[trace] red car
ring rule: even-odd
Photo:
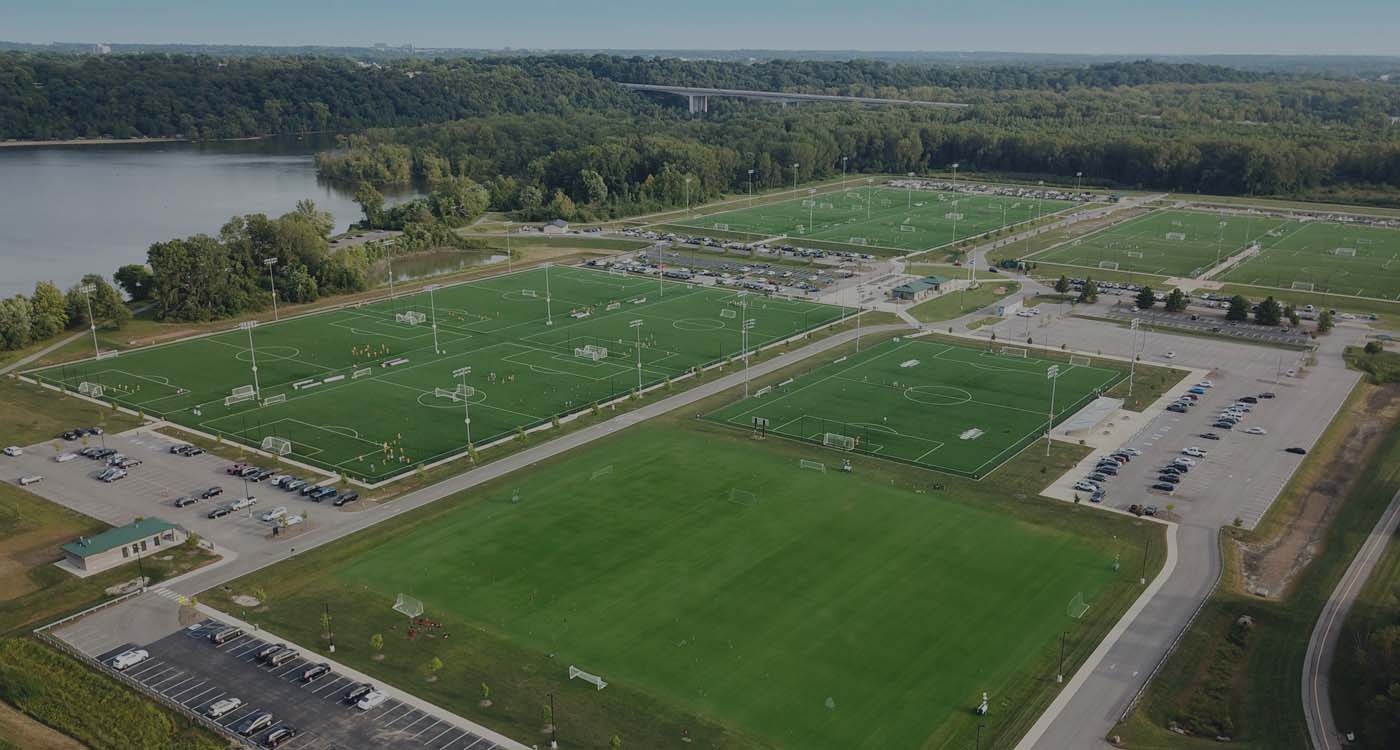
[[[244,463],[236,463],[226,469],[226,473],[232,475],[237,475],[252,465]]]

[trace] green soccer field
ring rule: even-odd
[[[1263,217],[1226,216],[1210,213],[1176,210],[1159,210],[1031,255],[1026,258],[1039,262],[1184,277],[1197,276],[1214,266],[1218,258],[1222,262],[1245,249],[1251,240],[1263,242],[1269,238],[1269,233],[1290,223],[1283,220]]]
[[[729,237],[766,238],[784,236],[792,240],[807,240],[837,244],[854,249],[866,248],[871,252],[906,252],[926,250],[953,242],[955,238],[964,238],[1074,206],[1070,202],[862,186],[843,191],[831,192],[666,223],[702,235],[709,231]]]
[[[1400,301],[1400,230],[1320,222],[1291,222],[1259,240],[1262,251],[1228,270],[1221,278],[1230,282]]]
[[[842,308],[785,299],[743,295],[733,291],[570,267],[531,270],[272,323],[124,353],[117,357],[50,368],[36,373],[39,379],[77,390],[85,383],[101,385],[103,399],[256,447],[269,437],[290,440],[292,458],[369,481],[381,480],[465,450],[469,442],[478,447],[565,414],[738,354],[742,348],[741,319],[754,321],[747,340],[751,348],[829,323],[843,316]],[[605,349],[596,360],[585,347]]]
[[[1040,706],[1063,631],[1081,656],[1094,648],[1086,634],[1099,632],[1136,593],[1138,539],[1126,518],[1072,516],[1063,509],[1036,506],[1024,518],[990,494],[922,493],[862,473],[800,471],[790,451],[758,448],[742,435],[647,424],[475,492],[466,500],[423,509],[391,529],[364,534],[232,586],[265,586],[269,603],[259,620],[278,633],[316,627],[309,613],[328,603],[345,658],[423,684],[414,671],[433,654],[443,657],[445,694],[474,705],[478,682],[491,682],[500,708],[481,713],[488,726],[516,712],[524,725],[538,727],[538,695],[520,689],[559,690],[560,709],[580,746],[603,748],[616,727],[592,717],[593,712],[621,711],[639,693],[740,731],[725,747],[890,748],[963,748],[972,742],[982,690],[994,699],[998,748],[1010,723],[1025,730],[1024,703]],[[427,616],[448,621],[452,640],[409,643],[390,627],[404,619],[388,608],[399,592],[422,600]],[[604,692],[565,678],[570,664],[602,676],[610,685]],[[365,659],[371,633],[386,633],[385,663]],[[624,746],[661,747],[629,734],[623,731]],[[1116,552],[1135,563],[1115,573]],[[298,575],[296,565],[313,566],[318,575]]]
[[[848,451],[881,457],[979,479],[1039,436],[1045,435],[1053,384],[1046,374],[1049,366],[1059,365],[1059,376],[1053,381],[1056,423],[1071,415],[1125,376],[1120,370],[1081,363],[1050,362],[1025,356],[1026,349],[1010,347],[1019,357],[980,348],[916,339],[887,342],[822,367],[807,375],[713,412],[707,418],[733,426],[822,445],[834,451],[826,461],[835,461]]]

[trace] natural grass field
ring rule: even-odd
[[[40,386],[9,378],[0,378],[0,446],[13,445],[24,446],[48,439],[57,439],[63,431],[77,427],[101,426],[107,431],[119,431],[138,426],[140,422],[137,418],[75,397],[60,395]]]
[[[1051,677],[1063,632],[1070,632],[1068,663],[1079,663],[1136,594],[1143,534],[1150,534],[1151,570],[1160,563],[1161,536],[1136,520],[1023,497],[1045,482],[1040,466],[1060,472],[1083,455],[1082,449],[1057,444],[1054,457],[1025,456],[993,486],[857,457],[854,473],[801,471],[798,458],[819,455],[809,447],[780,441],[757,442],[738,432],[680,419],[648,424],[404,516],[203,595],[221,607],[232,593],[265,588],[268,605],[246,615],[267,630],[315,644],[322,601],[335,617],[337,657],[529,743],[540,737],[540,704],[553,691],[561,733],[575,747],[603,748],[615,733],[626,747],[677,747],[684,728],[700,748],[964,748],[985,722],[984,747],[1009,747],[1057,690]],[[451,638],[405,639],[406,622],[389,608],[399,591],[419,597]],[[570,664],[600,674],[610,683],[605,691],[566,678]],[[991,694],[994,718],[980,721],[972,712],[984,690]],[[422,667],[436,655],[445,665],[438,682],[426,683]],[[1070,618],[1067,606],[1081,592],[1090,606],[1083,619]],[[370,660],[370,636],[384,634],[383,661]],[[480,683],[491,685],[494,707],[479,706]]]
[[[742,297],[735,291],[557,266],[521,272],[257,326],[251,331],[235,330],[39,371],[38,378],[74,389],[84,382],[102,385],[104,399],[254,447],[271,435],[292,441],[291,457],[354,477],[379,481],[464,450],[469,445],[482,445],[644,386],[658,383],[742,352],[741,320],[753,320],[747,339],[750,349],[839,320],[843,308],[778,298]],[[597,361],[577,356],[586,344],[607,348],[607,357]],[[234,389],[256,387],[259,397],[227,404]],[[397,321],[396,315],[411,312],[424,316],[417,326]],[[466,392],[457,371],[467,366]],[[257,358],[257,383],[251,368]]]
[[[1253,218],[1180,210],[1159,210],[1106,228],[1030,256],[1028,260],[1097,269],[1103,264],[1118,264],[1107,269],[1171,276],[1197,276],[1215,265],[1218,257],[1221,263],[1246,248],[1251,240],[1265,242],[1270,239],[1268,232],[1289,223],[1282,220],[1261,217]]]
[[[1222,276],[1223,280],[1243,284],[1291,289],[1300,286],[1312,291],[1381,299],[1391,301],[1400,300],[1400,230],[1320,222],[1291,222],[1277,230],[1277,235],[1260,238],[1262,251],[1231,268]],[[1338,255],[1340,249],[1355,255]]]
[[[1074,206],[1072,202],[1015,198],[856,185],[847,190],[813,195],[800,194],[790,200],[700,216],[669,219],[667,226],[692,233],[723,232],[727,237],[753,240],[782,236],[789,240],[831,243],[849,249],[885,253],[901,253],[925,250]]]
[[[1120,369],[998,354],[1000,344],[983,347],[913,339],[886,342],[838,361],[712,413],[706,418],[744,430],[762,429],[766,434],[822,445],[832,433],[855,440],[853,450],[832,447],[817,458],[833,465],[854,452],[975,478],[984,476],[1046,431],[1053,386],[1056,424],[1126,377]],[[1050,365],[1059,365],[1059,375],[1053,383],[1045,374]]]
[[[966,292],[956,291],[943,294],[935,298],[918,304],[909,309],[909,313],[919,321],[925,323],[931,323],[954,319],[1017,293],[1020,289],[1019,282],[997,280],[995,275],[988,274],[983,276],[986,280],[979,286]]]

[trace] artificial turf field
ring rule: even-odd
[[[1052,382],[1045,375],[1051,364],[1060,366],[1055,385],[1055,422],[1063,420],[1126,376],[1118,369],[1001,355],[1001,345],[980,348],[918,339],[889,341],[829,364],[787,384],[716,410],[707,418],[743,429],[755,429],[755,419],[767,419],[766,434],[822,444],[828,432],[854,439],[854,451],[979,479],[1029,442],[1044,435],[1050,408]],[[830,461],[845,452],[834,447]]]
[[[1222,216],[1218,214],[1178,210],[1159,210],[1109,227],[1059,246],[1032,255],[1027,258],[1034,261],[1097,268],[1105,264],[1116,264],[1117,270],[1174,276],[1196,276],[1214,266],[1218,255],[1222,262],[1245,249],[1251,239],[1262,240],[1269,237],[1269,232],[1290,222],[1264,217]],[[1169,235],[1185,235],[1181,238],[1169,238]]]
[[[289,439],[295,459],[370,481],[384,479],[467,448],[466,417],[470,410],[471,444],[479,445],[628,392],[641,384],[653,384],[741,352],[741,320],[755,320],[747,341],[751,348],[840,319],[843,308],[778,298],[742,297],[732,291],[568,267],[531,270],[258,326],[251,331],[256,346],[250,354],[248,331],[235,330],[37,372],[38,379],[74,389],[84,382],[102,385],[104,399],[210,433],[255,446],[269,435]],[[256,355],[260,397],[225,405],[234,388],[254,386],[250,363]],[[606,347],[608,356],[598,361],[577,356],[576,350],[587,345]],[[397,321],[396,313],[421,312],[426,322],[414,325]],[[465,391],[454,371],[469,366]]]
[[[1260,238],[1261,252],[1231,268],[1220,278],[1229,282],[1286,289],[1299,288],[1334,294],[1377,298],[1391,301],[1400,300],[1400,230],[1375,227],[1319,222],[1290,222],[1272,235]],[[1338,248],[1354,249],[1354,256],[1337,255]]]
[[[390,635],[385,670],[402,660],[404,677],[435,653],[447,664],[441,689],[474,705],[477,684],[490,681],[501,709],[482,714],[487,724],[516,721],[504,712],[523,703],[521,725],[538,727],[538,689],[560,692],[560,704],[579,746],[606,747],[606,736],[620,730],[626,746],[659,747],[588,713],[622,711],[638,692],[764,741],[721,743],[724,747],[895,748],[963,748],[980,721],[995,725],[985,741],[1014,725],[1024,732],[1026,706],[1042,706],[1061,632],[1070,631],[1078,659],[1091,650],[1098,635],[1136,593],[1137,567],[1115,573],[1115,553],[1141,549],[1128,520],[1040,505],[1023,510],[983,483],[930,494],[872,474],[801,471],[793,454],[809,450],[786,443],[758,443],[741,434],[648,423],[476,491],[462,501],[429,506],[387,529],[373,529],[286,565],[314,567],[315,576],[274,568],[232,586],[264,586],[270,606],[259,618],[269,628],[315,628],[313,613],[328,601],[346,658],[363,660],[370,633]],[[411,646],[389,627],[403,618],[388,609],[400,591],[422,599],[428,616],[447,621],[453,640]],[[600,675],[611,683],[604,692],[565,678],[570,664]],[[992,695],[996,719],[980,720],[971,714],[984,690]],[[1068,605],[1081,593],[1090,606],[1083,619],[1071,618]],[[647,727],[664,719],[634,707],[635,721]],[[499,664],[477,654],[513,653]]]
[[[1054,213],[1075,204],[1065,201],[1026,199],[931,191],[911,191],[885,187],[854,187],[845,191],[831,192],[666,223],[669,227],[685,228],[700,235],[712,230],[727,236],[772,237],[785,236],[793,240],[805,239],[861,248],[898,252],[920,251],[954,242],[954,229],[958,238],[965,238],[1042,215]]]

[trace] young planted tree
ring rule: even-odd
[[[1155,304],[1155,294],[1150,286],[1143,286],[1140,290],[1136,298],[1136,306],[1142,310],[1147,310],[1152,308]]]
[[[1324,334],[1330,332],[1334,325],[1333,317],[1330,311],[1323,311],[1318,315],[1317,330],[1319,334]]]
[[[1234,322],[1246,322],[1248,319],[1250,307],[1248,300],[1244,297],[1240,295],[1234,295],[1229,301],[1229,305],[1226,314],[1226,320]]]
[[[1066,275],[1061,275],[1055,284],[1054,289],[1058,294],[1065,294],[1069,292],[1070,288],[1070,283]]]
[[[384,638],[382,634],[375,633],[370,637],[370,645],[374,653],[372,658],[377,661],[383,659]]]
[[[1093,303],[1097,298],[1099,293],[1098,284],[1090,278],[1086,278],[1079,295],[1078,301],[1082,303]]]
[[[428,679],[431,683],[438,679],[438,674],[443,668],[443,663],[439,658],[435,656],[427,663]]]
[[[1187,306],[1187,301],[1185,295],[1180,288],[1174,288],[1168,295],[1165,301],[1165,308],[1171,312],[1180,312],[1185,310]]]
[[[1274,297],[1270,296],[1260,303],[1255,315],[1255,319],[1258,324],[1268,326],[1278,326],[1282,318],[1282,309],[1278,301]]]

